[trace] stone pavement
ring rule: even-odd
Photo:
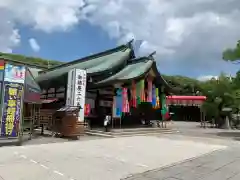
[[[132,174],[140,173],[168,165],[191,158],[194,158],[204,154],[212,152],[217,150],[226,149],[226,146],[220,145],[211,145],[206,142],[197,143],[199,142],[184,140],[173,140],[166,138],[162,138],[150,136],[138,136],[134,137],[113,138],[84,141],[67,142],[47,144],[22,146],[23,147],[4,147],[0,148],[0,179],[7,180],[93,180],[117,180],[125,178]],[[151,177],[144,176],[144,178],[151,179]]]
[[[169,167],[156,169],[154,170],[139,174],[133,176],[125,179],[126,180],[240,180],[240,148],[229,148],[224,150],[214,152],[185,162],[176,164]]]

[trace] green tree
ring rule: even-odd
[[[223,59],[227,61],[239,61],[240,59],[240,40],[239,40],[235,48],[231,49],[226,49],[223,53]]]

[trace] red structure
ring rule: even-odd
[[[201,106],[204,101],[206,100],[206,96],[178,96],[175,95],[171,96],[167,96],[167,105],[175,105],[192,106]]]

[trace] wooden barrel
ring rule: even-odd
[[[62,120],[61,134],[66,137],[79,136],[82,134],[84,134],[84,124],[83,122],[79,122],[76,116],[65,116]]]

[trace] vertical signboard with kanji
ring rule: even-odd
[[[79,112],[79,121],[84,121],[84,111],[85,101],[86,87],[87,77],[86,70],[76,69],[75,72],[75,81],[74,98],[74,106],[80,106],[81,108]]]
[[[78,120],[80,121],[84,121],[84,115],[85,99],[86,89],[87,75],[85,70],[78,69],[74,69],[70,71],[69,70],[68,76],[67,93],[66,102],[66,106],[76,106],[81,107]]]
[[[19,128],[21,120],[22,105],[24,88],[25,76],[25,67],[23,66],[18,66],[10,64],[5,64],[4,75],[3,90],[4,94],[3,92],[2,116],[1,127],[0,125],[1,131],[1,137],[7,137],[14,138],[18,137],[19,133]]]
[[[1,137],[18,137],[19,131],[19,124],[21,120],[21,110],[22,104],[23,88],[23,84],[19,84],[15,83],[5,82],[4,85],[5,87],[4,100],[3,104],[4,103],[2,116],[1,129]]]

